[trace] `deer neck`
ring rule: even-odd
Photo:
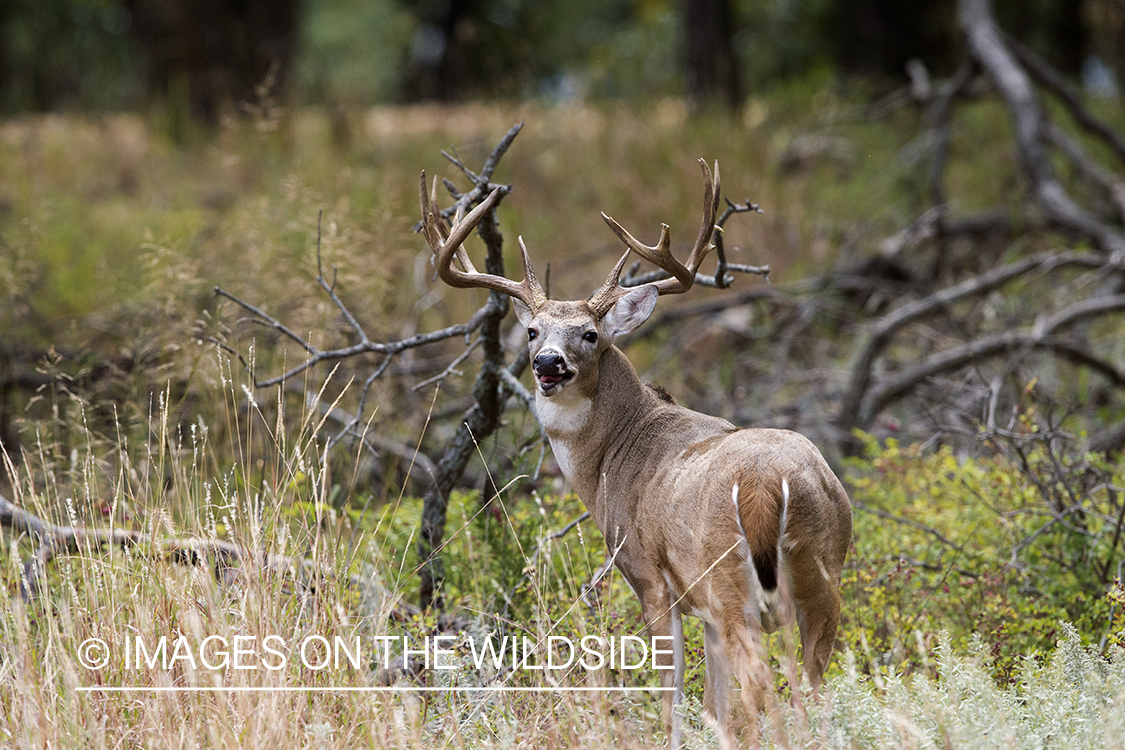
[[[612,346],[603,352],[599,361],[597,387],[588,393],[576,388],[572,394],[564,390],[551,399],[537,393],[537,409],[557,462],[568,482],[592,513],[600,506],[602,475],[613,472],[606,460],[627,452],[622,450],[633,428],[658,402],[640,380],[633,366],[620,350]]]

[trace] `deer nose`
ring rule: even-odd
[[[561,355],[555,352],[539,353],[534,359],[534,368],[537,373],[544,374],[557,374],[565,370],[565,361]]]

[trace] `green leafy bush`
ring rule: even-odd
[[[1021,655],[1048,652],[1059,636],[1058,621],[1070,621],[1084,638],[1103,644],[1122,626],[1111,619],[1111,606],[1121,598],[1120,582],[1112,579],[1121,556],[1119,540],[1122,466],[1107,466],[1090,456],[1067,455],[1049,440],[1033,440],[1030,432],[1015,453],[959,458],[949,446],[926,452],[916,445],[905,448],[892,439],[882,446],[868,438],[866,454],[849,464],[849,483],[856,508],[855,549],[845,573],[843,640],[875,664],[919,667],[911,648],[916,631],[931,646],[938,631],[946,630],[955,649],[966,648],[976,633],[987,649],[986,661],[995,679],[1016,680]]]

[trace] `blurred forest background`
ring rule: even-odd
[[[605,0],[240,0],[7,0],[0,8],[0,113],[137,109],[159,99],[204,118],[217,118],[221,105],[247,101],[267,77],[289,105],[357,106],[425,100],[512,99],[540,98],[550,101],[619,98],[641,102],[658,96],[681,95],[738,106],[749,96],[766,94],[787,80],[813,73],[837,77],[868,76],[887,84],[904,79],[907,60],[920,59],[937,75],[952,74],[964,51],[953,0],[922,0],[906,3],[889,0]],[[997,0],[994,11],[1001,26],[1069,76],[1079,76],[1096,91],[1113,91],[1125,70],[1125,10],[1119,0]]]
[[[857,515],[834,675],[898,670],[930,676],[941,630],[1002,689],[1017,682],[1026,655],[1050,652],[1066,620],[1100,654],[1125,640],[1125,148],[1125,0],[0,0],[0,522],[13,532],[0,547],[0,584],[14,601],[42,596],[86,613],[57,627],[79,637],[144,621],[158,638],[206,597],[167,600],[171,564],[212,554],[215,622],[232,623],[225,601],[239,566],[270,568],[265,553],[337,573],[341,592],[300,627],[369,628],[516,627],[566,634],[639,623],[635,602],[616,580],[593,594],[584,587],[604,560],[599,536],[554,465],[520,383],[526,339],[511,315],[489,328],[486,295],[436,284],[418,222],[418,171],[445,179],[444,205],[477,203],[492,187],[511,187],[496,213],[503,234],[484,239],[488,254],[518,276],[514,238],[523,236],[554,297],[579,298],[600,284],[621,250],[597,214],[605,210],[647,243],[667,221],[678,254],[699,222],[699,157],[719,160],[732,211],[719,236],[726,256],[704,263],[711,285],[660,303],[652,320],[622,344],[644,379],[662,384],[683,404],[747,426],[788,427],[810,436],[846,482]],[[24,700],[10,642],[47,650],[48,632],[5,603],[0,627],[0,733],[34,732],[41,714],[63,715],[61,734],[92,744],[83,712],[46,690]],[[48,566],[96,539],[170,562],[166,568],[115,558],[145,589],[139,597],[97,564],[97,551]],[[290,589],[269,584],[270,627],[290,627]],[[141,734],[144,720],[110,705],[101,725]],[[350,621],[369,601],[349,584],[376,580],[385,603]],[[238,710],[222,711],[215,729],[242,739]],[[191,710],[152,724],[200,728]],[[344,728],[352,705],[324,709]]]

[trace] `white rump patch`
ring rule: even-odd
[[[784,536],[787,525],[787,510],[789,498],[789,487],[786,479],[782,478],[782,497],[783,503],[780,516],[779,541],[781,536]]]
[[[732,501],[734,505],[734,514],[737,526],[744,541],[748,541],[740,519],[740,512],[738,502],[738,498],[739,486],[737,482],[733,485],[732,492]]]

